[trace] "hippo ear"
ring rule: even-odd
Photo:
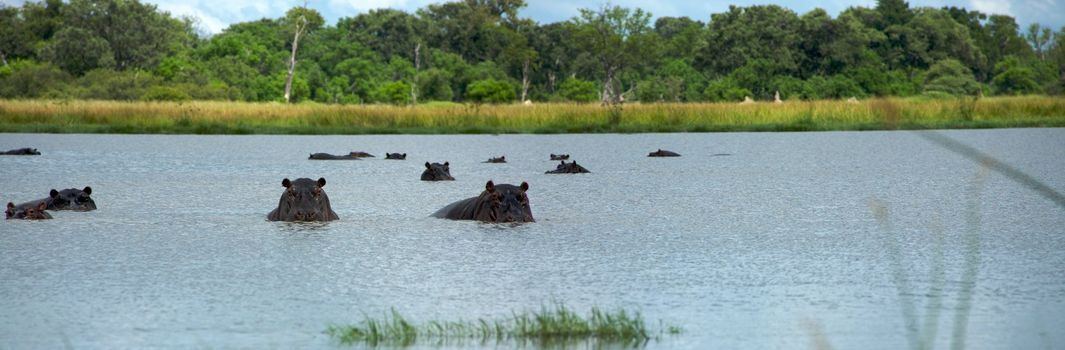
[[[284,178],[282,182],[282,186],[286,188],[290,187],[291,186],[291,182],[288,178]]]
[[[52,189],[49,194],[51,198],[56,198],[59,196],[59,192],[57,190],[53,189]]]
[[[486,191],[489,193],[494,193],[495,189],[495,185],[494,185],[493,181],[489,180],[486,184]]]
[[[91,195],[92,191],[92,188],[88,186],[86,186],[83,190],[83,192],[87,195]]]
[[[403,152],[402,157],[406,157],[406,155],[408,154],[404,153]]]
[[[432,168],[431,167],[429,162],[425,162],[425,167],[428,169]]]
[[[447,167],[449,166],[449,162],[445,161],[444,166]]]
[[[10,201],[7,205],[7,209],[10,210],[14,208],[16,206],[11,202]]]
[[[520,186],[521,189],[524,193],[524,191],[528,191],[529,187],[529,186],[527,182],[522,182]]]
[[[566,164],[565,161],[560,161],[561,164],[559,165],[565,165]]]
[[[505,155],[503,156],[502,157],[501,155],[500,160],[505,160]]]
[[[45,211],[47,208],[47,203],[42,201],[37,205],[37,209],[40,211]]]
[[[323,187],[326,185],[326,181],[323,176],[322,178],[317,179],[317,183],[319,187]]]

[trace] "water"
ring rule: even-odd
[[[900,349],[926,338],[937,348],[950,347],[957,311],[968,309],[966,344],[973,349],[1065,348],[1065,210],[1031,190],[962,157],[908,132],[836,132],[612,135],[401,136],[154,136],[2,134],[0,148],[37,147],[44,156],[0,158],[0,200],[19,202],[45,197],[49,189],[91,186],[99,210],[87,213],[53,212],[54,221],[0,221],[0,348],[296,348],[340,346],[323,332],[329,325],[352,323],[394,308],[414,320],[496,318],[559,300],[583,313],[593,306],[640,310],[655,328],[658,320],[683,327],[684,333],[648,343],[646,348],[807,348],[822,340],[836,348]],[[1065,189],[1065,128],[943,132],[1028,173],[1062,193]],[[528,181],[535,223],[514,227],[435,219],[427,216],[450,202],[478,194],[490,178],[501,184]],[[318,225],[266,222],[265,215],[276,206],[284,177],[327,178],[326,190],[341,221]],[[356,151],[408,153],[408,160],[309,161],[311,153]],[[556,163],[547,160],[548,153],[568,153],[593,174],[545,175]],[[433,183],[418,181],[424,161],[449,162],[456,181]],[[963,305],[967,256],[978,260],[969,309]],[[431,348],[469,347],[508,348],[517,344],[473,343],[421,346]],[[681,158],[648,158],[644,155],[659,148],[680,152]],[[487,158],[502,155],[511,163],[481,164]],[[880,222],[874,214],[879,207],[888,213]]]

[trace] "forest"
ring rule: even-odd
[[[901,0],[879,0],[874,8],[852,7],[834,17],[820,8],[803,14],[775,5],[740,7],[698,17],[655,17],[642,9],[605,5],[580,11],[580,15],[563,22],[541,23],[519,16],[525,0],[465,0],[428,5],[412,13],[391,9],[379,9],[344,17],[329,25],[315,9],[294,6],[282,17],[234,24],[212,36],[197,28],[196,19],[178,17],[136,0],[45,0],[0,8],[0,99],[152,101],[214,100],[336,104],[422,104],[433,101],[472,103],[569,102],[708,102],[754,100],[806,100],[922,96],[1060,95],[1065,93],[1065,28],[1056,30],[1035,24],[1022,29],[1014,18],[953,7],[913,7]]]

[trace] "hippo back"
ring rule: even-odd
[[[426,162],[425,165],[426,169],[422,172],[421,179],[423,181],[449,181],[454,180],[449,171],[449,161],[442,164],[438,163],[432,163]]]
[[[652,152],[647,156],[652,157],[678,157],[681,155],[680,154],[670,151],[660,149],[655,152]]]
[[[37,149],[33,148],[19,148],[21,149],[16,149],[3,152],[0,152],[0,154],[7,155],[39,155],[41,154]]]
[[[279,201],[278,207],[268,214],[267,219],[271,221],[330,221],[340,219],[332,209],[328,196],[322,188],[326,183],[325,179],[321,178],[316,181],[306,178],[301,178],[291,181],[287,178],[282,181],[282,186],[286,188]]]
[[[494,185],[491,180],[486,184],[486,188],[479,196],[469,198],[452,203],[434,213],[433,217],[457,220],[472,220],[498,223],[513,222],[517,223],[526,222],[535,222],[526,192],[529,188],[528,184],[524,182],[519,186],[507,184]]]

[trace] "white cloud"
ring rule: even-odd
[[[972,9],[982,12],[992,14],[998,14],[1013,15],[1010,2],[997,0],[971,0]]]

